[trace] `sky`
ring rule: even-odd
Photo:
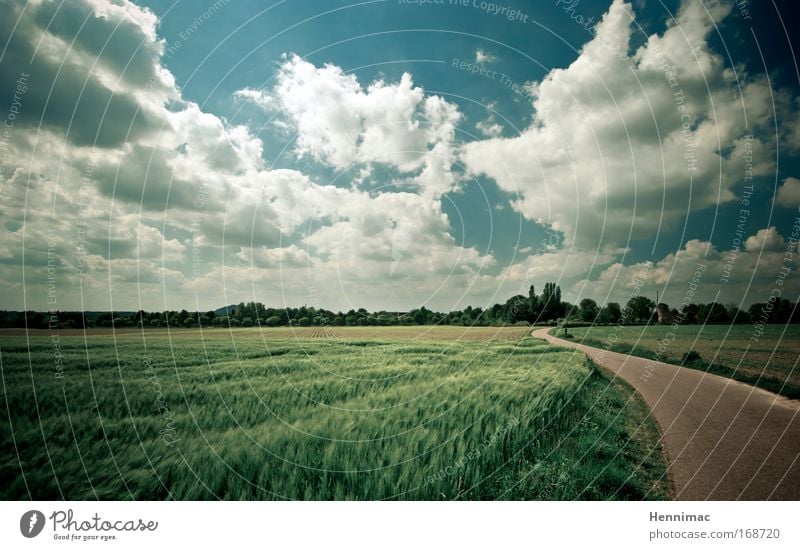
[[[496,303],[556,281],[567,301],[624,302],[641,293],[674,305],[711,300],[744,306],[779,296],[796,302],[800,288],[795,247],[800,231],[800,77],[797,61],[798,7],[790,1],[663,0],[409,1],[102,0],[57,2],[1,0],[0,5],[0,272],[0,309],[74,310],[211,309],[252,299],[269,305],[404,311],[423,306],[442,311]]]

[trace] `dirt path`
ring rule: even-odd
[[[797,402],[758,388],[700,371],[595,348],[549,336],[546,328],[533,331],[532,335],[560,346],[576,348],[584,352],[596,363],[625,380],[639,392],[651,409],[662,431],[662,444],[666,452],[676,497],[680,500],[800,500],[800,407]]]

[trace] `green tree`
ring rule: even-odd
[[[620,304],[614,302],[610,302],[603,307],[600,311],[597,318],[597,322],[601,324],[616,324],[620,322],[622,315]]]
[[[728,307],[728,315],[731,320],[732,324],[751,324],[751,319],[749,314],[747,311],[739,309],[737,305],[731,303]]]
[[[600,310],[596,302],[589,298],[585,298],[580,302],[579,307],[580,317],[583,321],[588,322],[594,322],[597,318]]]
[[[534,323],[538,320],[541,314],[541,304],[539,299],[536,294],[535,289],[533,285],[529,286],[528,299],[528,318],[529,322]]]
[[[699,308],[697,304],[690,303],[683,306],[681,310],[681,324],[693,324],[698,322],[699,318]]]
[[[650,299],[644,296],[636,296],[627,301],[626,308],[625,322],[649,322],[655,311],[656,304]]]
[[[762,303],[755,303],[750,306],[749,311],[752,321],[754,322],[778,323],[783,324],[791,322],[797,322],[797,310],[792,302],[783,298],[778,298]]]
[[[701,322],[708,324],[715,324],[728,323],[730,320],[727,309],[724,305],[716,302],[706,304],[702,304],[699,306],[698,317]]]
[[[505,305],[505,317],[507,322],[514,323],[521,321],[527,321],[529,312],[528,307],[528,300],[525,296],[517,295],[510,298]],[[451,312],[450,317],[449,324],[458,324],[460,321],[460,312]],[[455,319],[452,318],[453,314],[457,314]]]

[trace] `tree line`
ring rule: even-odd
[[[674,324],[713,324],[800,323],[800,306],[786,299],[773,297],[767,302],[753,304],[745,310],[715,302],[685,305],[679,310],[640,295],[633,297],[623,306],[613,301],[600,307],[594,299],[586,298],[576,305],[561,300],[561,288],[556,284],[548,281],[539,295],[532,285],[526,295],[519,294],[486,309],[469,306],[464,309],[442,313],[423,307],[406,312],[368,311],[364,308],[335,312],[323,308],[305,307],[270,308],[259,302],[244,302],[218,310],[204,312],[187,310],[154,312],[140,311],[124,313],[116,312],[34,312],[0,311],[0,328],[12,328],[175,327],[192,328],[197,327],[366,326],[426,325],[497,326],[511,324],[598,324],[602,325],[663,323]]]

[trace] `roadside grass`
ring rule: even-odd
[[[178,499],[427,500],[450,499],[668,499],[664,464],[655,427],[638,395],[592,366],[583,354],[530,338],[490,340],[483,334],[453,340],[430,331],[425,339],[400,337],[389,327],[386,339],[274,338],[266,340],[220,332],[213,337],[169,339],[155,333],[59,339],[56,357],[51,337],[0,337],[0,370],[9,420],[0,424],[2,459],[0,466],[1,499]]]
[[[682,325],[677,327],[652,325],[648,326],[600,326],[569,329],[576,341],[594,347],[692,368],[746,383],[792,399],[800,399],[800,325],[767,325],[759,338],[753,340],[753,327],[749,325]],[[554,336],[561,337],[556,331],[550,331]]]

